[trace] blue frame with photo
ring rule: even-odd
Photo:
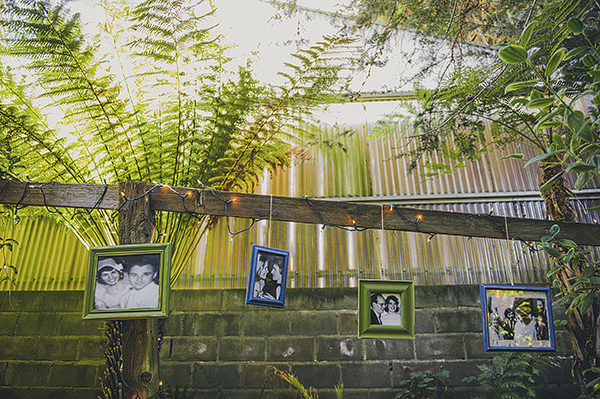
[[[253,245],[251,255],[250,266],[245,304],[250,304],[283,308],[285,303],[285,295],[287,283],[287,276],[289,257],[288,251],[261,246]]]
[[[480,285],[480,294],[484,347],[485,351],[496,350],[515,351],[530,350],[539,351],[554,351],[555,346],[550,291],[549,287],[490,285]]]

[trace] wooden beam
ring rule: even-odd
[[[316,224],[327,224],[349,228],[361,228],[421,232],[427,234],[439,234],[502,239],[521,239],[527,241],[539,241],[555,223],[561,227],[560,238],[568,238],[581,245],[600,246],[600,224],[570,223],[531,219],[430,210],[423,210],[407,207],[391,208],[387,206],[290,197],[225,192],[197,189],[147,185],[147,191],[155,187],[149,194],[151,208],[156,211],[189,212],[214,216],[225,216],[226,212],[231,217],[261,219]],[[51,183],[41,187],[39,183],[11,183],[7,185],[4,181],[0,186],[0,203],[40,206],[55,206],[84,208],[117,209],[119,193],[116,186],[108,186],[100,202],[105,186]],[[25,185],[31,186],[25,190]],[[226,207],[226,202],[232,200]]]

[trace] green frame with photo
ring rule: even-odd
[[[156,243],[154,244],[138,244],[98,247],[94,247],[90,248],[88,258],[88,270],[85,291],[83,314],[83,320],[98,319],[129,319],[162,318],[168,317],[169,309],[170,271],[171,267],[172,245],[169,243]],[[159,286],[158,306],[149,308],[113,309],[94,309],[94,302],[97,277],[97,273],[99,257],[124,257],[136,255],[153,255],[158,253],[160,261],[158,274]]]
[[[360,279],[358,289],[358,338],[406,339],[414,339],[415,335],[414,296],[414,281],[377,280],[364,280]],[[380,325],[371,323],[371,298],[372,294],[393,295],[400,299],[400,313],[401,321],[399,325]]]

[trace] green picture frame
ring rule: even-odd
[[[358,338],[406,339],[415,339],[414,293],[414,281],[374,280],[359,280],[358,293]]]
[[[89,248],[88,271],[85,289],[83,320],[98,319],[128,319],[161,318],[168,317],[169,306],[170,273],[171,265],[172,247],[170,243],[159,243],[155,244],[141,244],[125,245]]]

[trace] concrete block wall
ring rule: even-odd
[[[361,339],[357,338],[357,290],[348,288],[330,289],[288,289],[285,309],[244,304],[245,290],[216,290],[172,291],[168,331],[161,354],[161,378],[165,383],[189,388],[196,398],[216,398],[213,379],[218,381],[234,399],[258,398],[263,391],[262,399],[283,399],[296,397],[296,392],[280,379],[274,377],[271,367],[292,371],[305,386],[318,389],[320,399],[335,398],[334,386],[343,382],[345,399],[393,399],[400,382],[408,378],[412,371],[448,370],[451,377],[447,380],[454,398],[472,397],[477,388],[463,384],[462,378],[479,374],[477,365],[490,360],[494,353],[483,352],[479,298],[479,286],[418,286],[415,290],[416,336],[415,340]],[[99,380],[103,371],[101,321],[81,321],[83,292],[13,292],[0,294],[0,398],[91,398],[99,393]],[[555,331],[557,344],[565,358],[547,378],[547,385],[539,389],[551,390],[554,398],[576,396],[576,388],[570,375],[568,335],[563,328]],[[565,318],[556,309],[554,318]]]

